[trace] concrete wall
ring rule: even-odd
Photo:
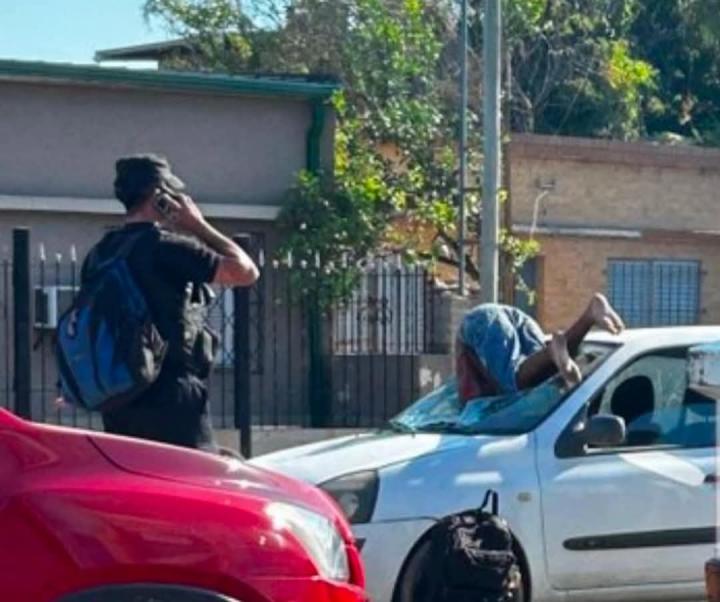
[[[433,335],[434,351],[438,354],[450,354],[454,353],[455,344],[462,320],[467,312],[482,302],[480,297],[470,294],[465,298],[450,290],[436,292],[436,302],[432,305],[435,313],[433,323],[434,331]]]
[[[167,155],[192,192],[204,202],[262,204],[278,204],[294,181],[295,173],[306,166],[306,135],[310,124],[311,110],[308,102],[298,100],[211,95],[84,86],[47,85],[0,82],[0,194],[69,197],[110,198],[112,194],[113,166],[118,155],[150,151]],[[330,114],[323,144],[326,163],[332,140],[332,118]]]
[[[515,136],[510,147],[513,224],[531,224],[534,204],[543,187],[551,188],[540,204],[539,225],[628,228],[674,230],[720,230],[720,204],[717,193],[720,188],[720,150],[694,149],[580,139],[537,136]]]

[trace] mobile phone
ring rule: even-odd
[[[169,194],[161,189],[158,189],[153,202],[154,207],[164,218],[169,219],[173,217],[175,213],[175,208],[173,203]]]

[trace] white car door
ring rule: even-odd
[[[659,597],[672,589],[675,600],[702,592],[703,566],[713,552],[715,505],[714,402],[687,389],[687,348],[673,348],[640,356],[619,370],[587,403],[588,414],[614,414],[624,418],[628,431],[623,446],[609,449],[565,448],[573,423],[553,445],[548,440],[540,447],[538,459],[541,484],[548,577],[554,589],[570,592],[571,600],[612,600],[618,589],[627,588]]]

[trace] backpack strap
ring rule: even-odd
[[[127,259],[135,248],[139,241],[147,235],[147,231],[143,230],[131,234],[124,239],[112,256],[102,261],[97,261],[97,249],[94,249],[88,257],[86,270],[84,276],[90,277],[94,273],[101,272],[118,259]]]
[[[499,515],[499,496],[497,492],[491,489],[486,492],[484,500],[480,508],[481,511],[485,511],[489,505],[491,506],[491,510],[490,510],[493,515]]]

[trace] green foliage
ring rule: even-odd
[[[381,247],[418,257],[434,255],[428,241],[399,236],[400,229],[389,235],[389,227],[395,220],[411,218],[452,238],[457,212],[453,202],[457,159],[453,144],[456,136],[456,112],[447,105],[440,82],[445,75],[438,68],[444,46],[443,33],[451,16],[452,2],[427,3],[420,0],[296,0],[284,3],[261,0],[240,3],[231,1],[147,0],[146,13],[162,17],[179,34],[202,41],[201,54],[207,54],[207,67],[242,72],[243,66],[260,60],[260,70],[321,73],[326,71],[342,79],[343,92],[332,99],[337,113],[335,172],[329,189],[322,179],[303,174],[283,210],[280,221],[292,233],[282,251],[311,266],[319,256],[322,265],[332,263],[334,269],[317,274],[301,270],[299,288],[324,299],[340,298],[346,291],[345,283],[352,279],[352,267],[345,271],[337,266],[354,265],[357,259]],[[226,53],[226,45],[216,44],[231,32],[251,42],[264,38],[264,49],[275,48],[275,54]],[[252,25],[247,15],[273,15],[272,44],[257,17]]]
[[[146,0],[144,8],[146,18],[161,15],[166,24],[172,31],[193,42],[195,53],[189,57],[178,58],[175,63],[175,67],[218,71],[233,71],[241,69],[249,63],[254,53],[254,42],[251,38],[253,30],[252,20],[239,8],[239,2],[232,0]]]
[[[458,261],[456,195],[458,103],[458,42],[457,3],[451,0],[146,0],[146,14],[192,42],[195,52],[174,59],[174,67],[239,72],[255,71],[327,74],[340,78],[344,91],[332,99],[338,115],[335,171],[324,178],[302,174],[283,212],[282,222],[292,233],[282,253],[290,252],[310,267],[319,256],[322,264],[333,263],[330,273],[313,274],[298,285],[325,300],[344,296],[354,268],[337,268],[381,247],[413,257],[452,263]],[[706,144],[720,144],[720,0],[504,0],[505,37],[511,76],[507,103],[512,131],[631,139],[646,136],[662,139],[687,139]],[[471,2],[470,61],[471,91],[480,89],[482,43],[481,2]],[[471,93],[469,173],[480,173],[482,140],[479,115],[482,95]],[[502,245],[516,271],[535,248],[506,234]],[[467,197],[470,237],[474,238],[480,199],[473,193]],[[470,259],[467,272],[477,277],[477,267]]]
[[[638,54],[657,69],[657,85],[652,95],[646,99],[644,107],[648,133],[654,137],[667,138],[668,133],[702,144],[720,145],[720,0],[644,0],[640,12],[631,29],[630,39]]]
[[[371,252],[376,242],[378,212],[375,206],[381,200],[380,189],[375,181],[368,179],[363,186],[359,184],[350,189],[342,185],[329,190],[318,175],[303,172],[298,178],[298,182],[280,216],[279,223],[289,234],[279,255],[292,268],[290,275],[294,291],[311,299],[321,307],[326,307],[335,300],[344,298],[353,291],[359,275],[358,263]]]
[[[354,0],[351,13],[354,27],[348,28],[340,57],[345,91],[336,97],[334,102],[338,118],[334,182],[334,204],[344,202],[348,211],[354,212],[353,220],[362,234],[362,244],[354,244],[347,251],[355,259],[376,250],[381,244],[393,251],[406,250],[407,239],[394,241],[387,236],[388,226],[394,219],[413,214],[436,227],[453,228],[456,215],[452,202],[454,154],[443,147],[443,141],[453,139],[453,124],[442,111],[437,91],[435,70],[442,47],[435,25],[419,0],[405,0],[395,3],[382,0]],[[321,232],[306,242],[291,237],[287,245],[295,251],[309,252],[308,244],[325,249],[334,231],[312,220],[310,229]],[[322,285],[324,295],[345,292],[336,282],[347,282],[346,274],[338,273],[334,284]]]
[[[503,2],[504,28],[504,32],[507,38],[511,40],[516,40],[521,38],[526,35],[533,34],[538,35],[541,31],[543,21],[543,17],[547,8],[547,0],[506,0]]]
[[[538,256],[540,249],[539,243],[535,240],[515,237],[505,229],[502,229],[500,233],[500,247],[506,258],[508,258],[507,267],[511,272],[513,276],[513,280],[516,290],[527,295],[528,300],[531,305],[535,305],[535,292],[522,277],[522,269],[526,262]]]
[[[654,89],[655,83],[656,71],[648,62],[631,57],[629,42],[623,40],[611,42],[608,46],[607,53],[607,71],[606,80],[610,88],[615,94],[612,118],[608,120],[608,132],[615,137],[625,139],[636,137],[638,133],[637,128],[642,122],[642,101],[645,95]]]
[[[500,245],[503,250],[511,259],[510,267],[514,273],[518,273],[525,263],[529,260],[537,256],[540,250],[539,244],[536,240],[530,239],[520,239],[511,235],[507,230],[502,230],[500,234]]]
[[[507,35],[513,75],[512,124],[514,130],[554,134],[632,138],[644,134],[643,102],[654,86],[654,71],[651,65],[636,56],[635,49],[627,40],[627,35],[638,14],[641,0],[525,0],[507,2]]]
[[[720,102],[720,0],[507,0],[506,5],[506,33],[512,56],[513,78],[513,130],[555,134],[612,137],[626,139],[645,137],[664,139],[681,137],[705,144],[719,144]]]

